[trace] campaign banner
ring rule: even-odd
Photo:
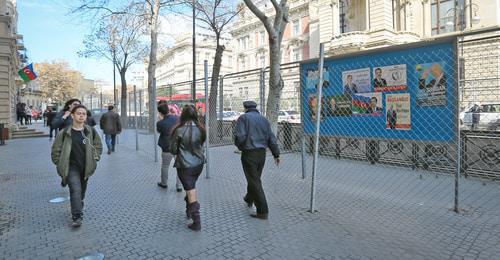
[[[382,92],[403,90],[407,90],[407,77],[406,64],[401,64],[397,65],[393,65],[389,66],[377,67],[373,68],[373,88],[375,92]]]
[[[352,109],[353,115],[361,115],[378,116],[382,115],[383,108],[382,101],[382,93],[362,93],[360,94],[352,95]]]
[[[417,105],[422,107],[429,106],[446,106],[446,98],[447,80],[442,68],[444,66],[440,63],[427,63],[425,64],[417,64],[415,67],[418,79]]]
[[[317,89],[317,88],[319,81],[319,70],[317,69],[310,69],[305,73],[307,74],[306,79],[306,89]],[[330,85],[330,76],[328,72],[328,68],[324,66],[323,71],[323,88],[328,88]]]
[[[339,116],[348,116],[352,115],[351,102],[351,95],[335,95],[333,96],[329,96],[324,98],[323,101],[323,106],[324,116],[328,116],[332,117]]]
[[[361,69],[342,71],[342,80],[343,90],[344,94],[349,95],[360,93],[372,92],[370,73],[370,68],[363,68]]]
[[[386,94],[386,129],[401,130],[410,130],[411,128],[410,100],[410,93],[400,93],[398,94]]]

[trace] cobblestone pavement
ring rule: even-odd
[[[107,259],[386,259],[500,259],[500,184],[492,182],[487,183],[471,179],[462,181],[461,214],[450,211],[453,200],[453,177],[420,172],[416,173],[406,169],[377,166],[351,161],[321,159],[317,190],[317,213],[308,213],[310,178],[301,179],[300,155],[294,154],[283,154],[284,164],[280,169],[271,164],[271,157],[267,162],[263,180],[270,207],[270,218],[266,221],[250,218],[242,200],[246,186],[239,159],[232,146],[212,147],[210,178],[200,177],[198,185],[202,222],[202,232],[193,232],[186,228],[183,195],[173,189],[163,190],[157,187],[160,165],[153,160],[153,136],[139,133],[140,151],[135,151],[135,133],[128,129],[120,137],[116,153],[111,155],[104,154],[96,173],[90,180],[85,203],[85,217],[83,226],[78,229],[71,229],[69,203],[48,203],[51,198],[69,196],[68,191],[59,185],[60,181],[50,160],[50,143],[46,138],[11,140],[0,148],[0,259],[72,259],[96,252],[103,253]],[[171,177],[170,187],[175,186]]]

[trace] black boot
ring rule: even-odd
[[[186,206],[186,210],[184,211],[186,211],[186,215],[187,219],[189,219],[192,217],[190,216],[189,203],[186,195],[184,198]]]
[[[195,231],[199,231],[201,228],[200,211],[199,213],[200,208],[200,204],[196,201],[192,203],[191,202],[188,206],[188,209],[190,213],[190,215],[193,221],[193,223],[188,225],[188,228]]]

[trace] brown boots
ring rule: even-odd
[[[188,204],[186,213],[189,214],[188,217],[192,218],[193,222],[194,223],[189,224],[188,226],[191,230],[198,231],[201,229],[200,211],[200,204],[196,201],[192,203],[190,203]]]

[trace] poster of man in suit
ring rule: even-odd
[[[383,92],[403,90],[407,90],[407,85],[406,64],[400,64],[396,65],[393,65],[373,68],[373,88],[375,92]]]
[[[410,93],[399,93],[397,94],[388,94],[385,96],[386,100],[386,129],[399,130],[410,130],[411,128],[410,100]]]
[[[438,63],[428,63],[426,64],[420,64],[416,65],[416,70],[418,77],[417,105],[425,107],[426,106],[446,106],[446,98],[447,80],[446,76],[443,71],[442,64]]]
[[[372,88],[370,82],[370,68],[362,68],[360,69],[350,70],[342,72],[342,79],[343,91],[345,95],[351,95],[355,94],[360,93],[372,92]]]

